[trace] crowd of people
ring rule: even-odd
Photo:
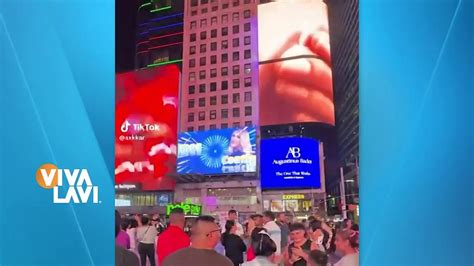
[[[318,217],[310,216],[307,220],[299,221],[293,221],[290,216],[284,213],[275,214],[270,211],[266,211],[261,214],[254,214],[243,224],[239,223],[236,210],[230,210],[225,224],[221,226],[214,217],[205,215],[197,217],[193,222],[190,230],[186,230],[186,219],[183,209],[177,207],[171,211],[167,226],[163,224],[157,214],[151,217],[135,215],[132,219],[122,219],[120,215],[116,210],[116,265],[169,266],[345,266],[359,266],[359,227],[349,219],[344,220],[342,224],[329,223]]]

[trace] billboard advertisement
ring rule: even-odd
[[[175,184],[173,179],[167,176],[170,172],[175,172],[176,166],[177,140],[177,127],[179,72],[178,66],[170,65],[171,66],[160,67],[128,72],[116,75],[115,144],[115,180],[116,184],[132,183],[140,186],[142,190],[172,190]]]
[[[256,172],[256,131],[255,127],[245,127],[243,128],[234,128],[194,132],[188,132],[180,133],[178,139],[178,155],[177,172],[181,174],[218,174],[237,173]]]
[[[304,122],[320,122],[335,125],[331,63],[327,5],[321,0],[301,0],[299,1],[279,1],[258,5],[258,32],[260,107],[260,126]]]
[[[262,189],[299,188],[321,188],[321,175],[320,166],[319,141],[314,139],[306,138],[298,138],[286,138],[262,139],[260,147],[260,161],[261,183]]]

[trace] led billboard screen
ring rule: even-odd
[[[262,189],[297,188],[321,188],[320,158],[319,153],[319,143],[317,140],[308,138],[298,138],[286,138],[262,139],[260,147],[260,159],[261,185]]]
[[[258,31],[260,106],[260,125],[271,125],[304,122],[320,122],[335,125],[334,110],[332,76],[329,37],[327,6],[322,0],[301,0],[299,1],[280,1],[263,4],[258,6]]]
[[[115,136],[115,184],[130,183],[136,183],[144,190],[169,190],[174,188],[175,181],[166,175],[176,170],[177,138],[177,113],[179,78],[179,69],[175,66],[171,65],[163,67],[153,68],[129,72],[116,75],[116,107]]]
[[[178,156],[177,171],[181,174],[218,174],[235,173],[256,172],[256,131],[255,127],[245,127],[246,128],[212,130],[196,132],[187,132],[179,134],[178,143]]]

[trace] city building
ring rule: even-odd
[[[359,4],[358,0],[332,0],[327,2],[328,6],[331,49],[335,106],[336,116],[336,125],[340,174],[343,178],[336,178],[329,180],[328,193],[334,197],[340,197],[341,193],[341,180],[344,180],[344,188],[346,197],[345,206],[341,206],[340,200],[330,200],[338,205],[339,211],[349,208],[347,205],[358,205],[358,185],[359,181],[358,174],[359,150],[359,34],[359,12],[358,8]]]
[[[172,63],[181,64],[182,60],[183,46],[183,33],[184,1],[158,0],[144,0],[138,8],[137,23],[136,44],[135,65],[135,69],[158,66]]]

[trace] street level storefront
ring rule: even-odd
[[[173,202],[173,191],[142,191],[139,184],[119,184],[115,186],[115,204],[116,208],[120,213],[127,214],[159,214],[163,217],[166,213],[166,206]]]
[[[325,194],[319,190],[275,190],[271,191],[262,191],[263,205],[263,210],[269,210],[276,213],[285,212],[291,217],[299,219],[306,219],[311,215],[320,215],[324,213],[326,209],[325,202]]]

